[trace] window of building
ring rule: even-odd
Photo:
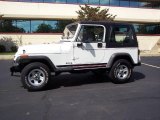
[[[83,4],[88,4],[88,0],[78,0],[78,3]]]
[[[78,0],[67,0],[67,3],[78,3]]]
[[[156,0],[158,1],[153,1],[152,3],[152,7],[155,8],[159,8],[160,10],[160,1]]]
[[[127,7],[129,7],[130,3],[129,4],[130,0],[120,0],[120,6]]]
[[[152,2],[147,0],[145,1],[140,2],[142,1],[140,0],[139,4],[139,8],[140,7],[144,8],[142,7],[147,8],[152,8]]]
[[[139,7],[139,3],[138,0],[130,0],[130,7]]]
[[[46,20],[45,19],[44,24],[46,27],[45,29],[47,30],[43,32],[45,33],[54,32],[58,32],[57,29],[57,21]]]
[[[160,24],[133,24],[135,31],[137,34],[160,34]]]
[[[56,26],[54,30],[54,32],[62,33],[64,29],[66,26],[67,25],[73,22],[70,20],[59,20],[55,22],[57,23],[55,24]]]
[[[100,5],[109,5],[110,1],[111,0],[100,0]]]
[[[33,2],[43,2],[43,0],[30,0]]]
[[[44,24],[49,24],[49,25],[53,27],[51,28],[56,28],[56,25],[57,21],[48,20],[44,20]]]
[[[92,4],[99,5],[99,0],[89,0],[89,4]]]
[[[3,33],[38,33],[36,32],[43,33],[62,33],[66,25],[67,25],[73,22],[70,20],[22,20],[15,20],[8,19],[4,20],[0,20],[0,32]],[[141,24],[135,23],[134,25],[133,23],[136,33],[139,34],[160,34],[160,24],[146,23]]]
[[[113,6],[119,6],[120,2],[119,0],[110,0],[110,5]]]
[[[56,0],[57,3],[66,3],[66,0]]]
[[[42,20],[31,20],[31,31],[32,33],[36,33],[41,31],[41,27],[43,27],[44,23],[44,21]]]
[[[4,1],[9,1],[18,2],[20,0],[1,0]]]
[[[18,0],[16,1],[23,2],[32,2],[32,0]],[[13,0],[15,1],[17,0]]]
[[[30,33],[30,21],[28,20],[17,20],[17,28],[18,28],[22,31],[20,32],[26,33]]]
[[[51,3],[56,2],[56,0],[44,0],[44,2]]]
[[[136,32],[138,34],[160,34],[160,24],[133,24]]]
[[[20,29],[16,27],[16,20],[3,20],[1,23],[0,28],[1,26],[0,31],[1,32],[7,33],[14,32],[21,32],[21,30]]]

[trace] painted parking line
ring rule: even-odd
[[[141,63],[141,64],[151,67],[155,68],[160,69],[160,67],[158,66],[153,65],[145,63]]]

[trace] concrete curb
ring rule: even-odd
[[[147,53],[141,53],[140,56],[145,57],[150,57],[155,56],[160,57],[160,53],[153,54],[149,53],[145,54]]]
[[[160,56],[160,52],[156,51],[141,51],[140,54],[140,56]]]

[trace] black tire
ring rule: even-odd
[[[129,82],[130,79],[132,74],[132,70],[133,68],[130,62],[124,59],[120,59],[116,61],[113,65],[110,71],[109,72],[109,77],[110,77],[112,82],[118,84],[125,83]]]
[[[33,62],[35,63],[31,63],[24,67],[24,68],[21,73],[21,81],[24,87],[28,89],[30,91],[35,91],[44,89],[47,85],[50,79],[50,71],[48,67],[44,64],[39,62]]]

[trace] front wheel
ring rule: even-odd
[[[29,90],[34,90],[32,91],[39,90],[43,89],[47,85],[50,78],[50,71],[49,69],[45,64],[37,62],[33,62],[35,63],[31,63],[26,66],[22,71],[21,75],[21,79],[23,86]]]
[[[110,77],[113,83],[125,83],[129,81],[131,77],[132,73],[132,67],[131,63],[126,60],[122,59],[118,60],[113,64],[113,65],[109,73],[109,77]]]

